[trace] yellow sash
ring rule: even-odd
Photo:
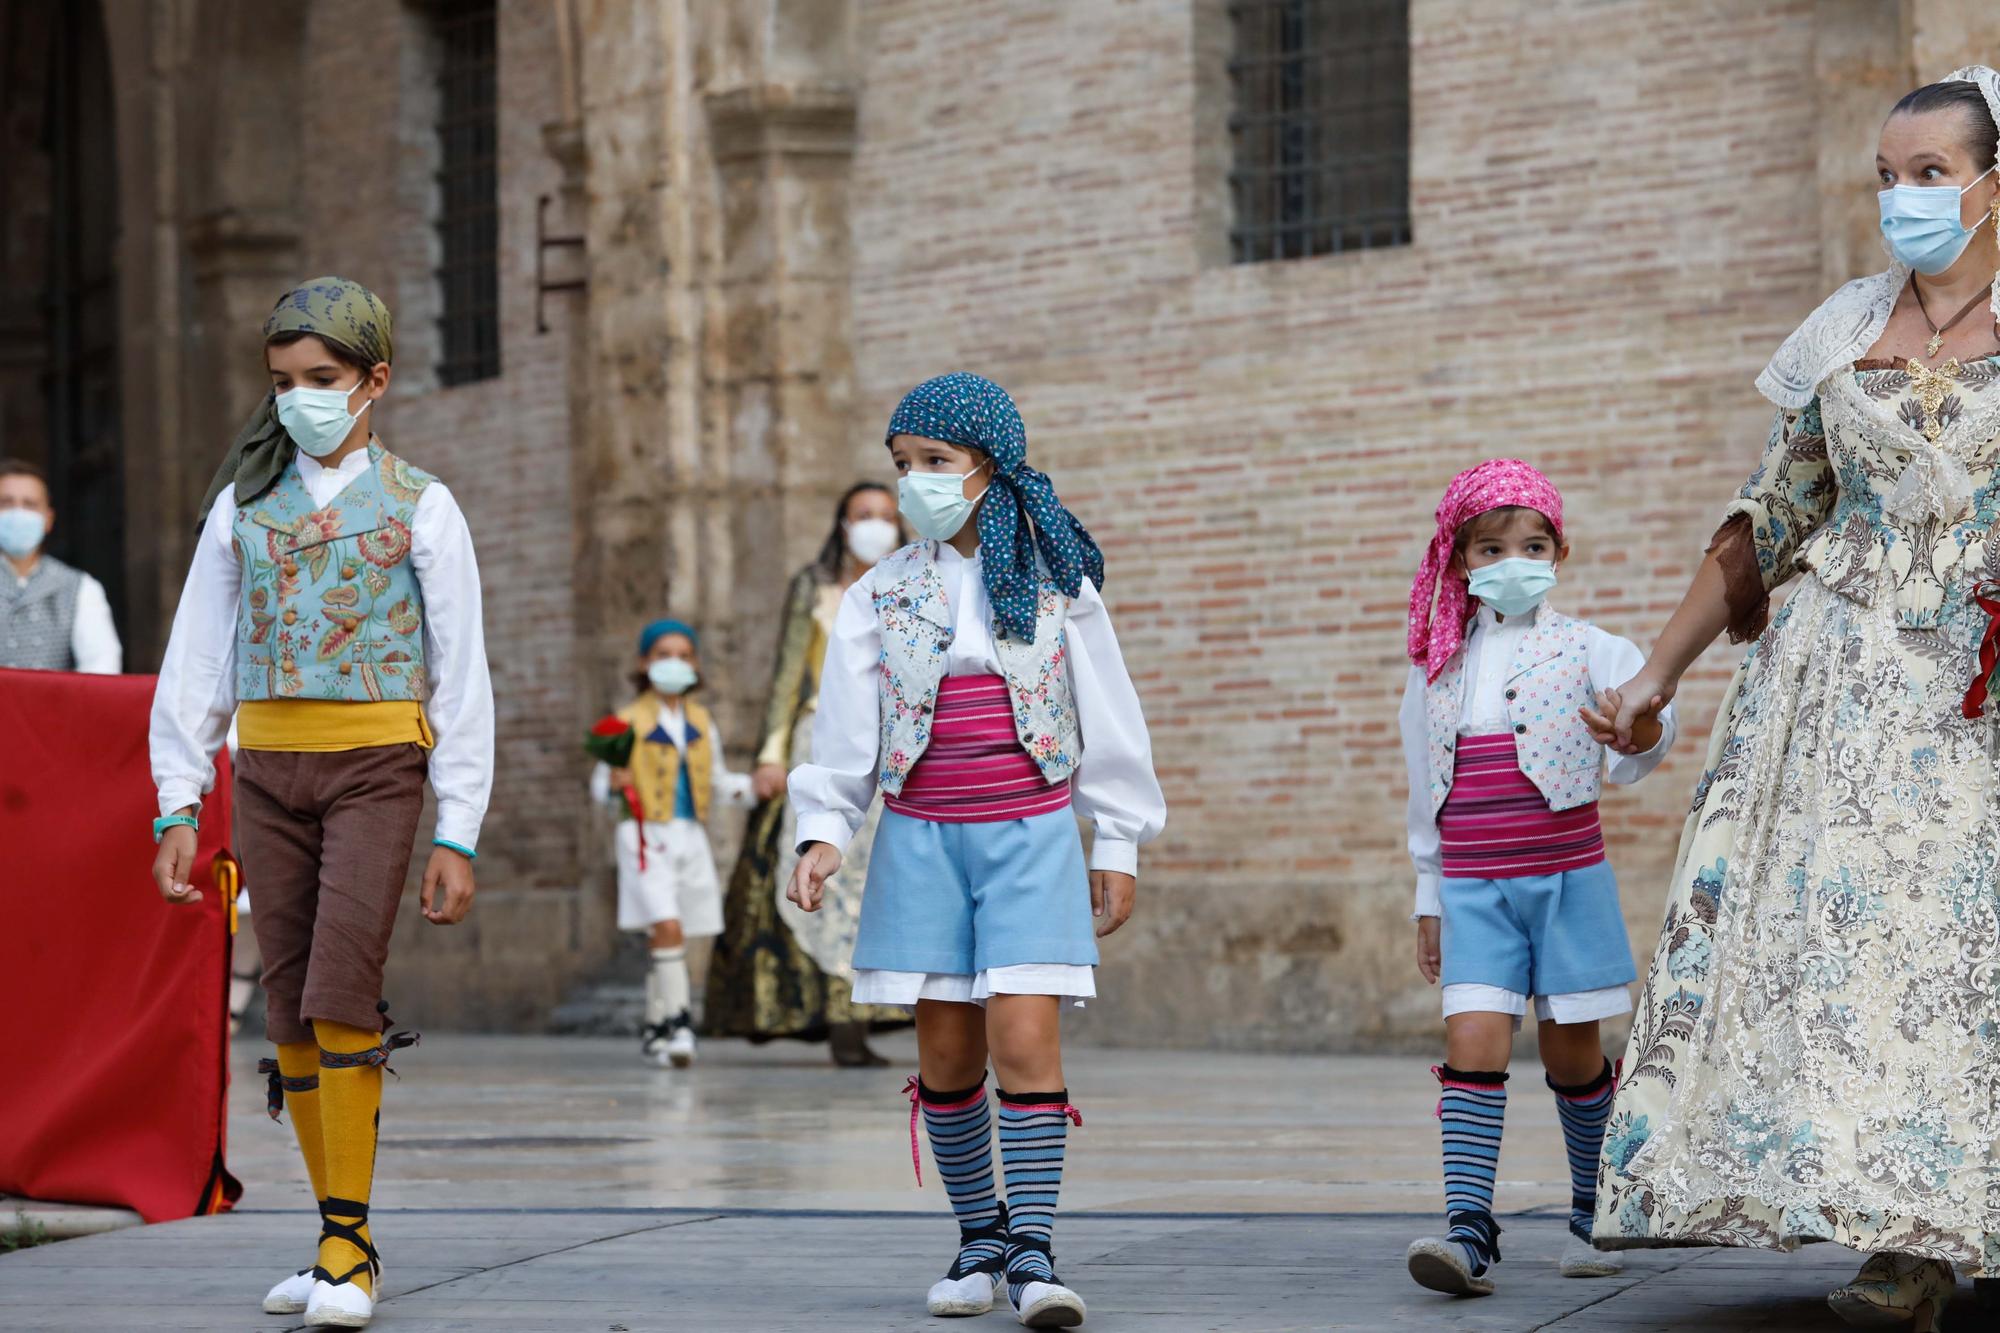
[[[241,748],[266,751],[331,752],[413,743],[430,750],[436,743],[420,703],[412,701],[355,702],[310,699],[244,700],[237,714],[238,743]]]

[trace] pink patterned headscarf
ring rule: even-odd
[[[1456,476],[1449,485],[1436,511],[1437,528],[1413,584],[1409,608],[1408,653],[1413,664],[1424,668],[1427,682],[1435,680],[1462,644],[1469,609],[1467,579],[1449,568],[1457,533],[1466,522],[1495,509],[1510,506],[1528,507],[1547,517],[1560,540],[1563,532],[1562,499],[1555,485],[1535,467],[1516,459],[1489,460]]]

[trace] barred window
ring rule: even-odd
[[[1409,205],[1409,0],[1233,0],[1228,7],[1233,29],[1231,138],[1233,151],[1231,253],[1236,262],[1270,261],[1408,244],[1412,238]]]
[[[447,386],[499,375],[496,54],[495,0],[432,0],[431,13],[437,37],[439,86],[439,197],[438,214],[441,356],[437,373]]]

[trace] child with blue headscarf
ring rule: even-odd
[[[742,808],[752,804],[751,777],[728,770],[721,736],[709,711],[692,694],[701,682],[697,631],[682,620],[660,619],[645,626],[638,640],[637,697],[595,728],[587,749],[600,760],[591,777],[595,799],[621,803],[614,848],[619,884],[618,929],[648,932],[651,953],[641,1054],[649,1064],[685,1068],[693,1063],[696,1049],[685,941],[716,936],[722,931],[721,888],[705,822],[715,802]]]
[[[887,805],[873,844],[854,959],[854,1001],[915,1010],[921,1073],[910,1081],[913,1161],[921,1162],[914,1126],[920,1113],[960,1228],[959,1252],[926,1301],[932,1315],[984,1314],[1001,1284],[1023,1326],[1067,1328],[1083,1321],[1084,1302],[1056,1276],[1051,1243],[1068,1127],[1082,1122],[1062,1077],[1059,1011],[1095,995],[1096,939],[1118,929],[1134,908],[1138,847],[1159,834],[1166,818],[1144,717],[1100,594],[1105,569],[1098,546],[1026,458],[1025,426],[1010,396],[990,380],[959,372],[919,384],[894,411],[886,438],[899,475],[899,509],[923,539],[884,558],[844,596],[823,669],[812,761],[791,775],[802,858],[786,893],[811,912],[880,788]],[[1006,1194],[996,1187],[986,1072],[989,1055],[998,1078],[1000,1161]],[[1077,817],[1094,824],[1095,842],[1086,864]]]

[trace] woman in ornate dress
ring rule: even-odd
[[[753,813],[724,904],[724,932],[716,944],[706,984],[705,1023],[710,1035],[829,1041],[834,1062],[848,1067],[876,1067],[887,1063],[866,1046],[867,1032],[909,1024],[901,1010],[851,1003],[851,961],[867,869],[865,848],[829,883],[822,911],[810,916],[782,896],[797,860],[796,819],[785,792],[787,773],[808,759],[822,667],[834,615],[847,588],[905,540],[893,492],[879,483],[861,482],[849,489],[836,508],[834,525],[819,555],[792,578],[754,780],[760,804]]]
[[[1785,342],[1757,384],[1779,409],[1765,456],[1727,515],[1689,593],[1624,698],[1671,697],[1683,672],[1722,631],[1755,643],[1725,696],[1690,816],[1605,1143],[1594,1235],[1599,1246],[1728,1245],[1782,1248],[1825,1239],[1871,1253],[1858,1278],[1829,1299],[1850,1323],[1932,1329],[1953,1289],[1953,1271],[2000,1272],[2000,788],[1994,716],[1982,716],[1981,644],[2000,602],[1983,584],[2000,578],[2000,233],[2000,75],[1976,66],[1905,97],[1885,122],[1878,155],[1882,228],[1896,263],[1840,289]],[[1798,574],[1798,588],[1766,628],[1769,593]]]

